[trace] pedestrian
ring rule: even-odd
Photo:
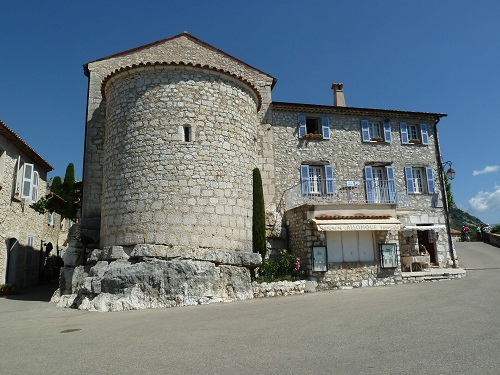
[[[462,234],[465,242],[470,242],[470,228],[465,224],[462,229]]]
[[[477,223],[476,228],[477,241],[482,241],[482,237],[481,228],[480,224],[478,224]]]

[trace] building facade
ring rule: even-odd
[[[0,249],[0,284],[10,284],[17,288],[23,288],[38,284],[41,280],[45,264],[47,247],[52,247],[55,256],[60,242],[59,237],[61,233],[61,216],[55,213],[45,214],[40,214],[28,206],[47,194],[47,174],[54,168],[38,154],[1,120],[0,122],[0,238],[2,242]]]
[[[442,169],[436,125],[445,114],[347,107],[341,84],[333,84],[333,106],[273,102],[271,93],[276,79],[184,32],[179,35],[88,63],[84,67],[89,83],[85,148],[81,231],[102,248],[118,247],[129,256],[141,245],[164,246],[170,252],[186,255],[186,248],[208,256],[212,252],[252,253],[252,169],[258,167],[262,174],[270,250],[285,248],[301,256],[305,273],[330,288],[356,282],[371,285],[381,279],[400,280],[407,261],[401,257],[426,256],[428,266],[447,267],[454,264],[454,251],[448,235],[446,202],[443,192]],[[352,278],[344,273],[353,271],[372,275]]]

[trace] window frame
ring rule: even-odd
[[[298,138],[300,139],[327,140],[331,140],[330,122],[330,118],[327,116],[314,116],[298,115],[297,119],[299,127],[298,130]],[[310,132],[310,123],[314,121],[314,132]]]
[[[389,119],[381,120],[376,120],[362,119],[361,122],[361,128],[362,142],[367,143],[392,143],[392,129],[391,124]],[[374,134],[374,125],[378,125],[378,134]]]
[[[418,124],[413,122],[409,124],[406,122],[400,122],[400,130],[401,144],[416,144],[429,145],[429,137],[427,124],[423,123]],[[410,128],[412,133],[410,135]]]
[[[334,171],[332,165],[316,164],[301,164],[300,168],[301,188],[301,192],[303,196],[316,195],[320,196],[327,195],[333,195],[335,191],[334,182]],[[320,171],[319,183],[317,180],[317,175],[312,175],[311,170]],[[311,189],[314,184],[315,189]]]
[[[434,169],[428,166],[423,167],[419,166],[404,166],[406,186],[407,190],[407,194],[412,195],[434,195],[436,192],[434,172]],[[419,177],[415,177],[416,173],[421,175]],[[421,185],[417,185],[419,180]]]

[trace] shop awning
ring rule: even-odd
[[[402,228],[404,230],[429,230],[446,229],[446,226],[444,225],[424,225],[420,226],[412,225],[407,225]]]
[[[401,222],[395,218],[374,219],[370,219],[353,219],[331,220],[325,220],[313,219],[312,222],[314,222],[319,231],[372,231],[379,230],[377,231],[392,230],[399,230],[401,226]]]

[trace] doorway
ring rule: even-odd
[[[436,250],[436,246],[435,242],[436,238],[435,232],[432,230],[417,230],[418,242],[419,245],[423,245],[426,249],[430,256],[430,260],[431,264],[437,264]]]

